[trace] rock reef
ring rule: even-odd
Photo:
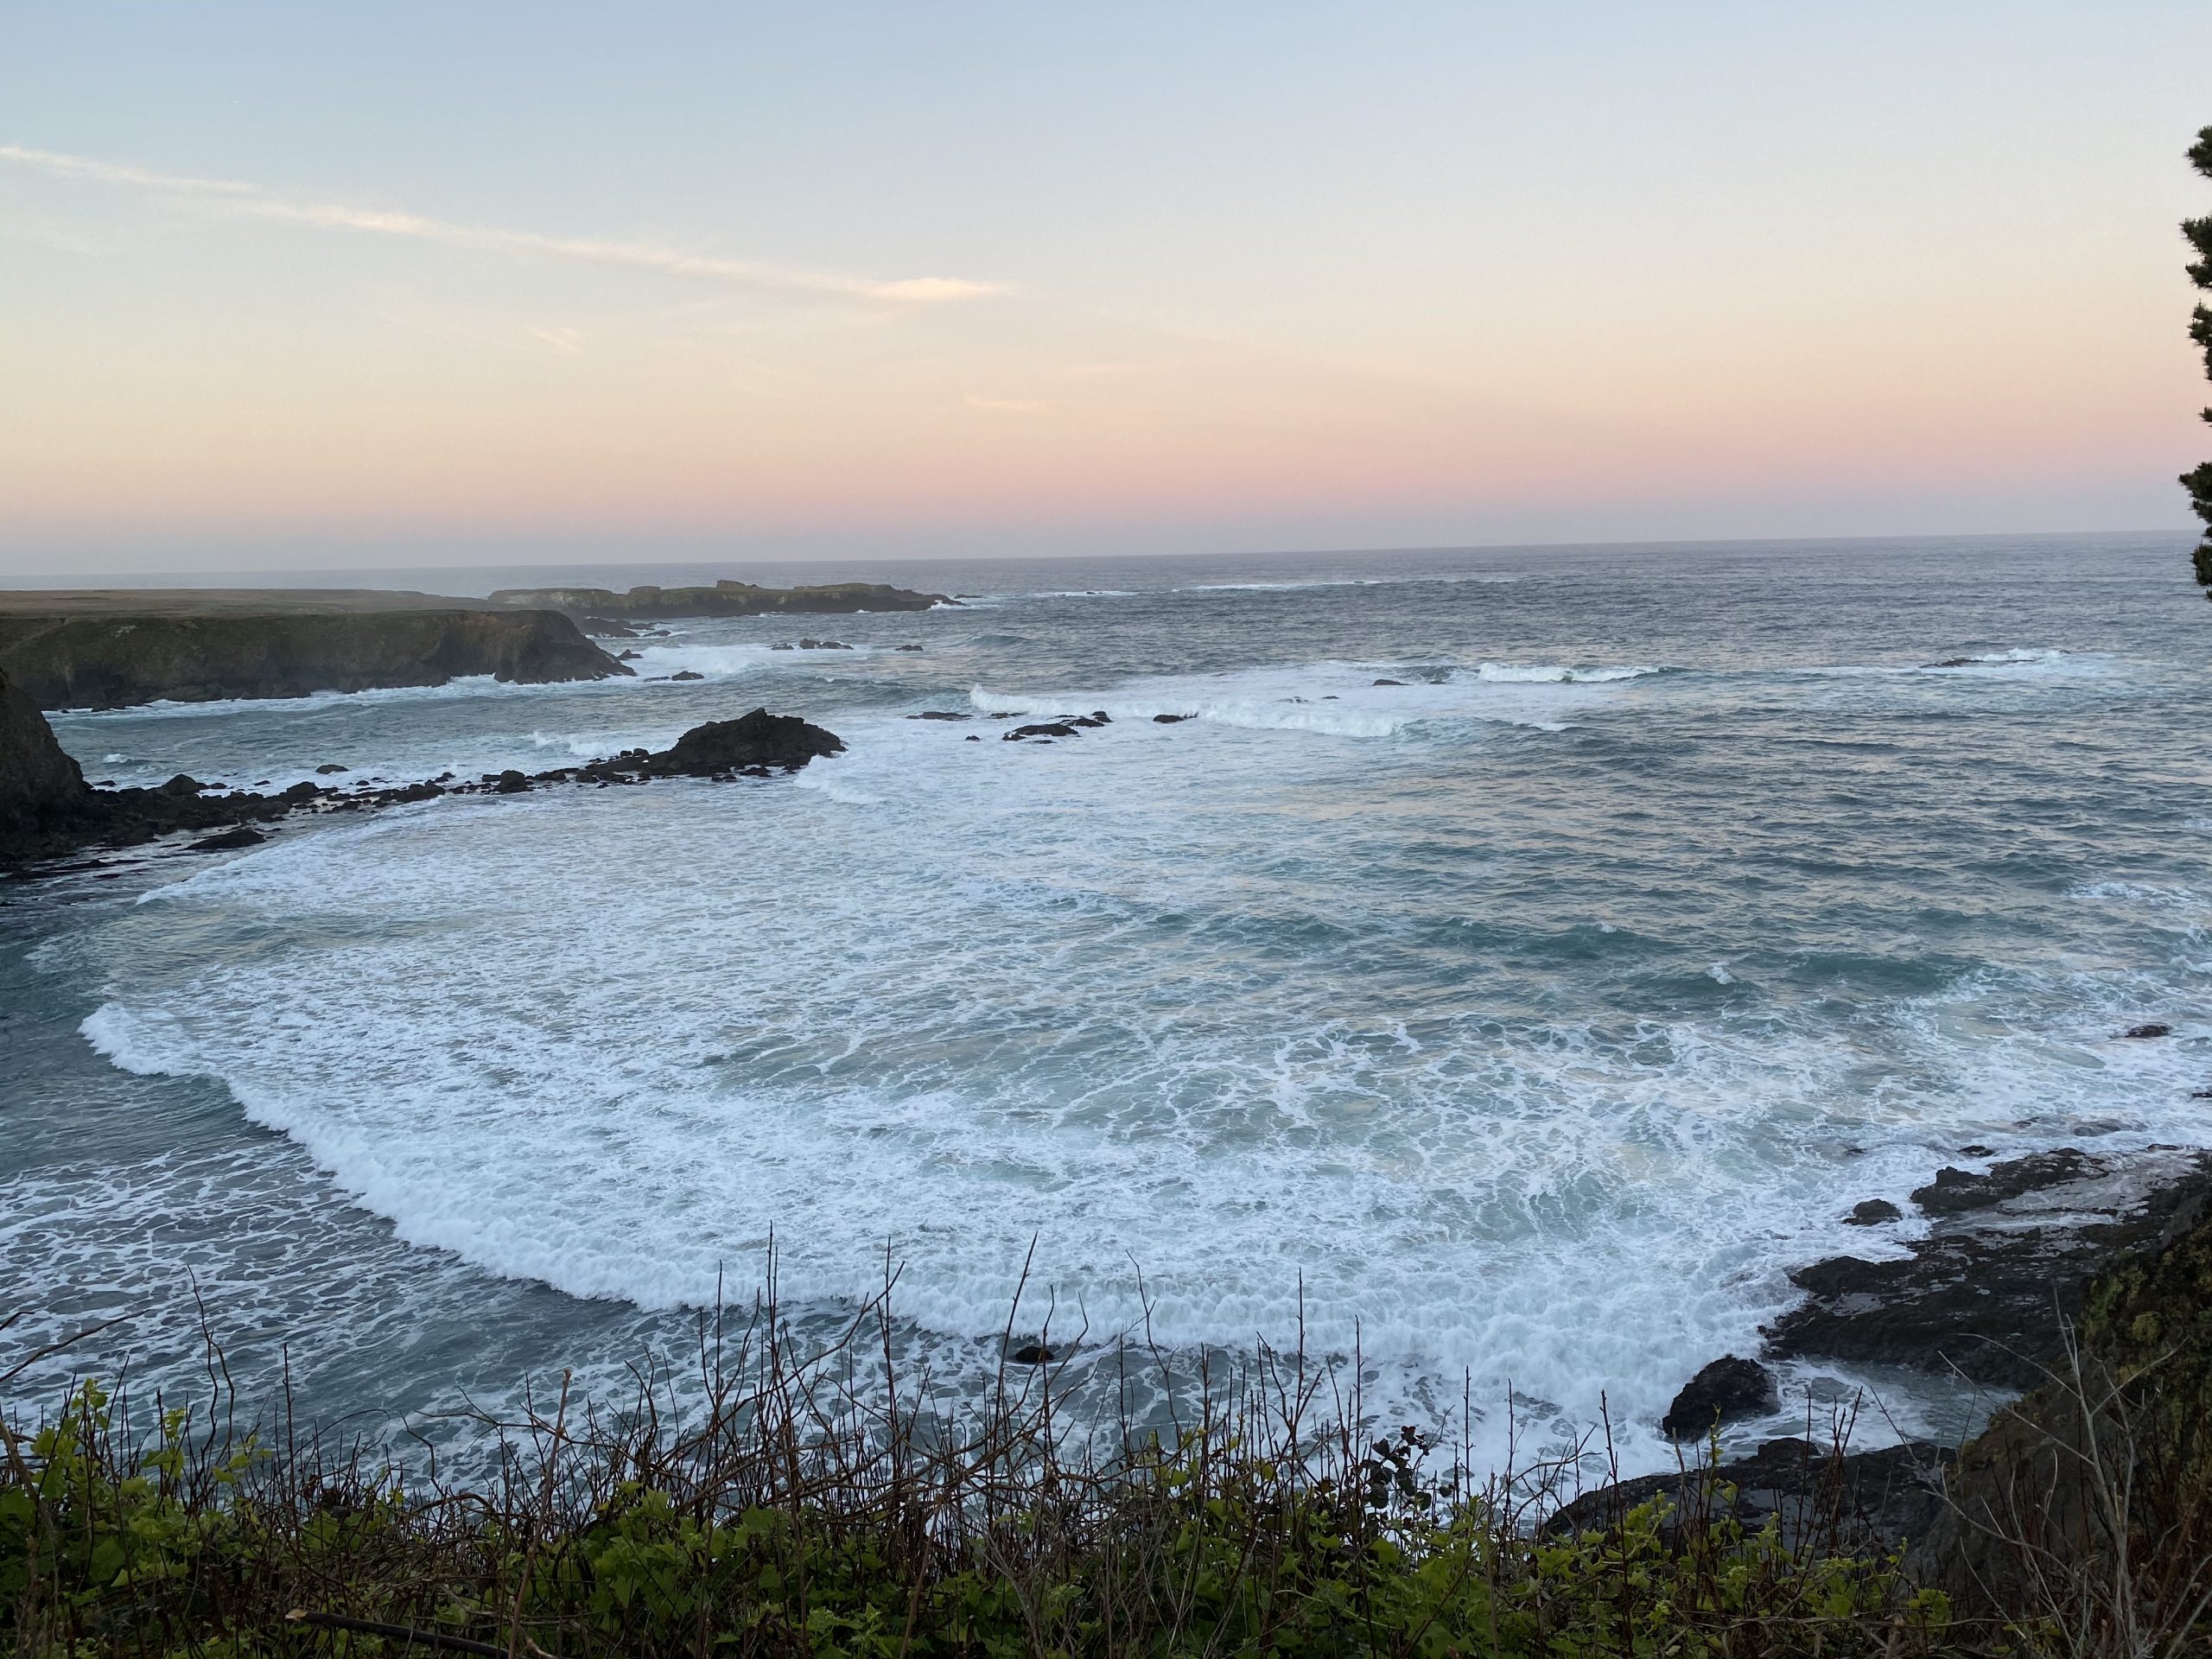
[[[298,812],[345,812],[432,800],[448,794],[514,795],[550,785],[641,784],[657,779],[690,777],[724,781],[795,772],[814,760],[842,753],[846,746],[836,734],[796,716],[771,715],[765,709],[690,728],[666,751],[640,749],[531,776],[515,769],[462,783],[447,776],[394,787],[366,786],[350,791],[303,781],[276,795],[220,791],[181,773],[157,788],[105,789],[86,785],[77,762],[60,747],[40,709],[0,672],[0,871],[23,877],[86,847],[134,845],[181,831],[210,832],[179,851],[208,853],[245,849],[267,839],[255,827]],[[324,775],[344,772],[335,765],[317,768]]]
[[[313,591],[186,590],[173,592],[22,592],[0,594],[0,668],[41,709],[124,707],[147,702],[287,697],[397,687],[435,686],[472,675],[528,683],[602,679],[632,672],[582,635],[572,620],[550,609],[528,610],[423,594]]]

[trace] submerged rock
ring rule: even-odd
[[[673,681],[702,681],[706,677],[702,672],[690,670],[683,670],[677,672],[669,677]]]
[[[2145,1039],[2162,1038],[2171,1035],[2172,1029],[2171,1026],[2161,1023],[2146,1023],[2132,1027],[2122,1033],[2123,1038],[2133,1039]]]
[[[207,836],[191,843],[182,849],[186,853],[212,853],[243,849],[264,843],[270,838],[250,826],[242,825],[232,830]]]
[[[1758,1363],[1730,1354],[1706,1366],[1678,1393],[1662,1422],[1662,1431],[1673,1440],[1702,1440],[1719,1426],[1748,1418],[1769,1415],[1781,1408],[1778,1389],[1773,1375]]]
[[[1074,725],[1060,722],[1038,722],[1014,728],[1002,734],[1002,741],[1016,741],[1033,738],[1069,738],[1077,734]]]

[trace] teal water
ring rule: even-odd
[[[177,1385],[200,1373],[202,1313],[251,1392],[288,1367],[304,1411],[388,1427],[573,1368],[591,1385],[688,1346],[699,1306],[752,1298],[773,1235],[785,1305],[827,1330],[899,1262],[903,1335],[953,1395],[992,1370],[1017,1276],[1034,1241],[1029,1313],[1102,1341],[1142,1321],[1170,1345],[1357,1344],[1380,1391],[1418,1411],[1517,1396],[1562,1433],[1612,1408],[1633,1461],[1662,1456],[1652,1425],[1681,1381],[1787,1304],[1789,1266],[1872,1241],[1840,1219],[1859,1198],[1902,1196],[1964,1147],[2212,1144],[2212,950],[2206,607],[2171,537],[2091,537],[887,567],[858,573],[978,597],[921,615],[680,624],[640,642],[642,680],[64,715],[55,728],[94,778],[289,784],[327,761],[385,780],[567,764],[766,703],[838,731],[850,752],[787,780],[457,799],[289,828],[266,847],[219,860],[160,857],[9,894],[0,915],[0,1274],[29,1316],[2,1340],[24,1344],[111,1316],[120,1322],[16,1384],[35,1389],[74,1365]],[[1796,1407],[1873,1382],[1902,1428],[1939,1422],[1958,1402],[1910,1380],[1797,1369]],[[1052,745],[1001,742],[1007,720],[1100,709],[1113,724]],[[835,634],[853,652],[773,652],[801,633]],[[2159,1043],[2117,1037],[2146,1020],[2177,1028]]]

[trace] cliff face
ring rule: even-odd
[[[88,813],[92,796],[77,762],[62,749],[33,700],[0,672],[0,857],[10,846],[29,843],[79,820]]]
[[[572,615],[594,619],[642,620],[710,616],[745,616],[772,613],[838,613],[912,612],[950,601],[945,595],[903,589],[887,585],[855,582],[774,588],[725,580],[710,586],[665,588],[651,585],[634,586],[626,593],[591,588],[499,590],[490,598],[503,604],[550,607]]]
[[[551,611],[455,607],[379,611],[175,614],[156,610],[90,614],[36,612],[35,595],[24,595],[0,616],[0,666],[38,709],[120,707],[160,699],[184,701],[300,696],[316,692],[442,684],[459,677],[491,675],[500,680],[533,683],[626,676],[630,671],[587,640],[568,618]]]

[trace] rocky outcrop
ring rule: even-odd
[[[1677,1395],[1662,1422],[1662,1432],[1674,1440],[1700,1440],[1713,1433],[1717,1427],[1747,1419],[1771,1414],[1780,1409],[1779,1390],[1774,1376],[1758,1363],[1730,1354],[1705,1366]]]
[[[459,677],[484,675],[524,683],[599,679],[632,672],[583,637],[570,620],[556,613],[463,607],[372,610],[273,608],[259,613],[175,613],[160,607],[88,613],[38,609],[36,594],[19,594],[0,609],[0,666],[41,709],[120,707],[161,699],[181,701],[301,696],[314,693],[442,684]]]
[[[280,817],[323,792],[309,784],[272,798],[251,793],[209,794],[197,780],[181,775],[156,789],[98,790],[86,785],[78,765],[57,743],[47,721],[30,700],[0,672],[0,870],[16,871],[28,865],[62,857],[88,845],[131,845],[180,831],[233,830],[252,823]],[[193,850],[218,851],[249,842],[217,836],[198,843]]]
[[[2055,1583],[2101,1614],[2157,1623],[2212,1586],[2184,1580],[2212,1557],[2212,1198],[2202,1192],[2176,1211],[2147,1247],[2124,1253],[2096,1275],[2083,1300],[2074,1351],[2057,1357],[2046,1381],[1993,1421],[1961,1453],[1942,1513],[1906,1562],[1910,1572],[1970,1607],[2005,1611],[2039,1604]],[[2131,1591],[2140,1605],[2097,1605]]]
[[[918,611],[958,602],[941,594],[907,590],[886,584],[850,582],[775,588],[726,580],[707,586],[669,588],[640,584],[623,593],[597,588],[550,588],[497,590],[490,596],[495,603],[555,609],[594,627],[606,624],[613,632],[630,620],[690,617],[749,616],[772,613],[849,613]]]
[[[181,852],[211,853],[247,849],[267,839],[255,826],[296,812],[347,812],[434,800],[446,795],[515,795],[551,785],[643,784],[658,778],[695,777],[724,780],[797,771],[816,759],[842,753],[846,746],[835,734],[799,718],[756,709],[742,717],[693,727],[666,751],[640,750],[534,775],[512,770],[461,783],[449,775],[395,787],[362,787],[350,791],[304,781],[271,797],[249,791],[221,791],[181,773],[157,788],[97,789],[86,785],[76,764],[56,742],[42,715],[0,674],[0,871],[21,876],[89,846],[130,846],[182,830],[202,833]],[[346,770],[333,764],[317,770],[327,773]]]
[[[62,749],[35,702],[0,671],[0,858],[10,846],[28,847],[83,818],[93,797],[76,761]]]
[[[794,772],[815,759],[842,753],[846,745],[833,734],[796,716],[770,715],[764,708],[758,708],[738,719],[704,724],[685,732],[670,749],[648,756],[639,769],[648,776],[710,777],[761,768]]]
[[[1972,1381],[2009,1389],[2033,1388],[2063,1347],[2062,1320],[2078,1317],[2090,1277],[2118,1254],[2156,1238],[2177,1210],[2212,1186],[2212,1156],[2172,1150],[2111,1158],[2067,1148],[1996,1164],[1983,1174],[1948,1166],[1912,1197],[1932,1225],[1899,1259],[1828,1258],[1790,1274],[1808,1298],[1768,1328],[1768,1354],[1956,1372]]]
[[[1942,1478],[1950,1454],[1929,1444],[1913,1443],[1847,1454],[1799,1438],[1768,1440],[1749,1459],[1621,1481],[1581,1495],[1551,1515],[1543,1529],[1558,1535],[1618,1530],[1630,1510],[1659,1497],[1669,1505],[1662,1529],[1672,1545],[1683,1531],[1730,1518],[1753,1533],[1773,1519],[1786,1548],[1838,1554],[1878,1553],[1926,1538],[1936,1530],[1943,1510]]]

